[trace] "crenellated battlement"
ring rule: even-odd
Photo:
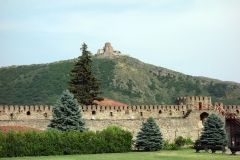
[[[240,114],[240,105],[225,105],[227,106],[223,106],[223,108],[226,112]]]
[[[80,106],[78,107],[82,110],[83,118],[88,119],[138,119],[147,118],[151,116],[155,118],[166,117],[183,117],[186,113],[188,111],[188,107],[185,105],[144,105],[122,106],[107,106],[93,105],[90,105],[86,106]],[[52,106],[34,105],[36,106],[30,105],[32,106],[22,106],[14,105],[16,106],[10,105],[12,106],[0,106],[0,120],[13,120],[36,119],[51,119],[52,117]]]
[[[210,102],[212,98],[206,97],[181,97],[176,100],[177,103],[186,103],[179,105],[150,105],[114,106],[102,106],[98,105],[78,106],[82,110],[83,118],[86,119],[137,119],[148,118],[150,115],[154,118],[162,118],[173,117],[177,118],[177,117],[181,118],[186,116],[187,112],[191,110],[219,110],[220,114],[227,113],[234,113],[240,116],[239,112],[240,110],[240,105],[234,105],[224,106],[223,103],[217,103],[217,102],[212,105]],[[35,105],[25,106],[12,105],[10,106],[4,106],[0,105],[0,120],[14,120],[37,119],[52,119],[52,106]]]
[[[124,110],[148,110],[165,109],[172,109],[183,110],[187,109],[187,106],[185,105],[139,105],[127,106],[129,105],[123,106],[107,106],[93,105],[89,105],[87,106],[80,106],[80,110],[81,109],[84,111],[86,111],[90,109],[91,110],[97,110],[101,111],[102,110],[115,110],[119,111]]]
[[[3,111],[17,111],[21,112],[30,111],[37,111],[35,112],[47,111],[52,110],[52,106],[47,106],[49,105],[43,106],[44,105],[37,106],[39,105],[32,106],[34,105],[28,106],[22,106],[14,105],[16,106],[11,105],[9,106],[5,105],[5,106],[0,105],[0,112]]]
[[[135,136],[136,136],[143,122],[150,116],[156,119],[156,123],[160,126],[165,139],[172,141],[178,136],[189,137],[194,140],[198,138],[201,132],[205,118],[204,116],[214,113],[218,114],[225,123],[229,123],[229,117],[240,118],[240,105],[226,105],[216,102],[212,104],[211,97],[193,96],[189,96],[187,97],[183,97],[177,98],[174,105],[133,105],[117,106],[87,105],[79,106],[82,112],[82,116],[86,121],[86,126],[93,131],[101,130],[111,125],[116,125],[130,131]],[[22,106],[14,105],[6,106],[0,105],[0,125],[22,125],[45,130],[52,118],[53,106],[43,105],[32,105]],[[229,124],[226,124],[227,128],[229,128]]]
[[[5,105],[5,106],[0,105],[0,120],[18,120],[39,119],[48,119],[52,118],[52,106],[46,106],[40,105],[39,107],[38,105],[32,106],[34,105],[28,106],[17,106],[19,105],[12,106],[14,105],[9,106]]]
[[[151,116],[155,118],[168,117],[182,117],[187,113],[188,109],[186,105],[143,105],[123,106],[101,106],[98,105],[94,106],[79,106],[82,110],[84,116],[83,117],[87,119],[138,119],[147,118]]]
[[[178,98],[175,100],[175,104],[180,105],[182,104],[187,105],[200,105],[198,104],[205,105],[210,105],[208,106],[212,105],[211,98],[212,97],[208,97],[204,96],[205,97],[199,96],[190,96],[186,97],[182,97]]]

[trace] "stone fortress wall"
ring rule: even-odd
[[[113,46],[112,48],[111,43],[107,42],[106,42],[104,47],[102,48],[104,49],[99,49],[97,53],[96,55],[95,53],[95,57],[98,58],[107,58],[111,59],[117,57],[124,56],[128,56],[129,58],[129,55],[125,54],[121,54],[121,52],[116,50],[113,50]]]
[[[231,105],[225,106],[221,103],[217,103],[211,104],[211,97],[189,97],[176,98],[175,105],[143,105],[121,106],[98,106],[100,105],[78,106],[82,111],[83,117],[86,121],[86,125],[89,129],[94,131],[101,130],[111,125],[116,125],[132,132],[135,137],[140,129],[142,124],[148,117],[152,116],[156,121],[159,126],[164,138],[166,139],[173,140],[178,136],[188,137],[194,140],[200,136],[203,123],[206,114],[215,113],[219,115],[225,122],[226,115],[229,113],[234,114],[236,118],[240,118],[240,105]],[[52,106],[4,106],[0,106],[0,125],[22,125],[45,130],[50,120],[52,117]]]

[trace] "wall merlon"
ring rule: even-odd
[[[189,110],[202,110],[206,109],[218,110],[219,113],[225,112],[228,113],[230,112],[239,114],[240,106],[236,105],[223,106],[223,103],[219,103],[217,102],[212,105],[209,103],[210,97],[194,96],[189,97],[185,97],[177,98],[176,101],[180,102],[180,101],[185,103],[170,105],[137,105],[115,106],[88,105],[79,106],[83,114],[84,119],[91,119],[93,115],[95,119],[123,119],[134,118],[138,119],[145,118],[151,116],[155,118],[172,117],[181,117],[185,115]],[[45,105],[38,105],[22,106],[14,105],[6,106],[0,105],[0,120],[7,119],[27,119],[31,118],[42,119],[51,118],[52,114],[52,106]]]
[[[224,108],[222,109],[229,110],[239,110],[240,109],[240,105],[226,105],[222,107]]]
[[[15,109],[15,108],[12,104],[9,108],[10,111],[14,111]]]
[[[240,105],[224,105],[218,102],[212,104],[211,97],[203,96],[187,96],[185,97],[180,97],[175,99],[175,104],[169,105],[136,105],[114,106],[88,105],[78,106],[82,111],[82,115],[86,122],[86,127],[93,131],[105,129],[108,125],[116,125],[128,130],[136,136],[141,127],[143,121],[144,121],[151,116],[155,119],[161,130],[165,139],[174,140],[178,136],[182,136],[185,138],[197,139],[201,133],[203,120],[199,117],[204,113],[210,114],[213,113],[219,114],[224,121],[226,113],[235,114],[237,118],[240,118]],[[24,106],[12,105],[0,105],[0,125],[22,125],[45,130],[52,117],[52,113],[53,107],[46,105],[29,105]]]
[[[79,107],[82,111],[83,118],[86,119],[86,123],[87,127],[94,131],[103,129],[110,125],[116,125],[130,131],[135,137],[141,126],[143,121],[145,121],[150,115],[154,118],[160,127],[165,139],[173,140],[178,136],[189,137],[196,140],[201,133],[202,122],[200,118],[200,115],[205,112],[209,114],[214,113],[219,114],[224,121],[225,116],[221,115],[223,111],[227,113],[233,113],[240,118],[240,105],[223,105],[223,103],[218,103],[211,104],[211,97],[191,96],[187,97],[176,98],[176,104],[170,105],[134,105],[118,106],[84,105]],[[1,125],[14,125],[18,124],[41,129],[45,129],[52,117],[52,111],[53,107],[46,105],[14,106],[13,105],[7,106],[0,105],[0,121]]]

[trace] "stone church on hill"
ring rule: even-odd
[[[107,42],[106,42],[104,47],[102,48],[104,49],[99,49],[95,55],[96,58],[106,58],[111,59],[117,57],[124,56],[128,56],[129,58],[129,55],[123,54],[120,53],[122,52],[115,50],[113,50],[113,46],[112,48],[111,43]]]

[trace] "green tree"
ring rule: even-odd
[[[74,96],[78,101],[81,104],[88,105],[92,105],[97,103],[94,103],[94,100],[101,101],[103,100],[103,97],[98,96],[103,93],[101,92],[100,91],[100,82],[92,73],[91,63],[92,61],[91,57],[91,52],[87,51],[87,46],[84,42],[81,49],[82,51],[82,55],[78,57],[78,60],[75,64],[73,69],[71,70],[70,75],[72,77],[68,83],[69,85],[69,91],[74,94]]]
[[[162,137],[162,133],[161,133],[159,128],[155,121],[152,117],[149,117],[146,122],[143,122],[142,125],[141,131],[139,132],[138,133],[136,141],[135,148],[139,149],[143,149],[147,151],[154,150],[159,150],[163,148],[163,146],[164,142]]]
[[[67,91],[63,91],[63,92],[59,99],[58,99],[53,107],[53,118],[48,126],[50,128],[56,129],[61,131],[78,130],[83,131],[87,130],[85,127],[85,122],[82,118],[82,114],[77,101],[74,97],[73,94],[66,90]]]
[[[224,128],[224,124],[220,117],[218,115],[214,114],[210,114],[204,124],[203,132],[200,138],[200,142],[202,146],[217,146],[217,145],[221,146],[226,145],[227,139],[226,132]]]

